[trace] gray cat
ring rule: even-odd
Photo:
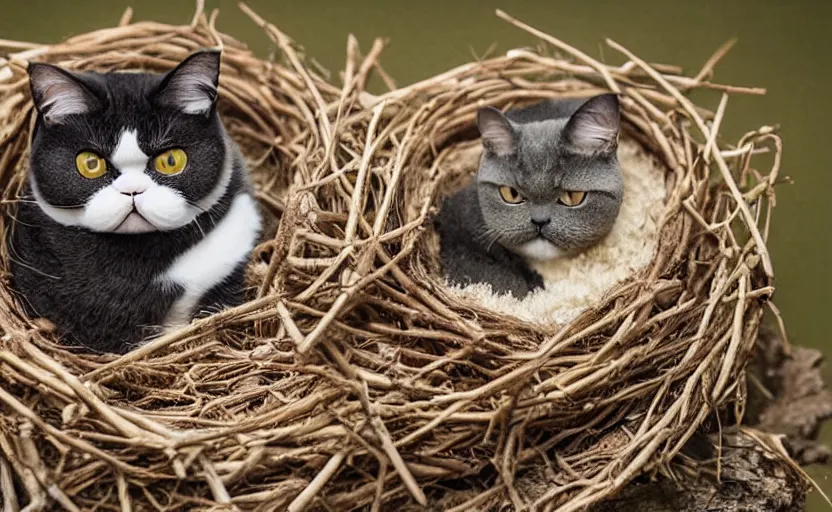
[[[623,183],[616,152],[620,125],[620,114],[617,95],[604,94],[585,100],[550,100],[504,114],[493,107],[480,108],[477,121],[484,149],[477,177],[470,185],[444,201],[436,221],[441,240],[440,257],[445,274],[453,284],[489,283],[495,292],[521,298],[543,286],[543,278],[528,265],[527,260],[547,260],[580,252],[599,242],[611,230],[619,211],[623,196]]]

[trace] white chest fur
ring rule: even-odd
[[[529,242],[528,242],[517,248],[517,251],[528,260],[537,261],[545,261],[557,258],[563,256],[563,251],[548,241],[539,238]]]
[[[183,294],[175,301],[167,315],[165,322],[165,327],[172,328],[188,324],[198,302],[208,291],[228,278],[237,266],[246,259],[253,248],[260,231],[261,221],[256,205],[252,197],[246,194],[240,194],[234,199],[226,215],[207,236],[176,259],[171,266],[159,279],[164,282],[177,284],[184,289]]]

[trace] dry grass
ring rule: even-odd
[[[350,37],[341,87],[333,86],[306,64],[286,35],[243,8],[280,48],[280,63],[259,60],[200,11],[189,26],[130,22],[129,11],[119,27],[78,36],[53,46],[0,41],[17,54],[0,63],[0,176],[4,191],[4,230],[8,230],[25,170],[32,111],[24,61],[43,60],[77,69],[168,69],[197,47],[224,47],[220,107],[230,131],[248,156],[262,203],[281,223],[258,249],[249,275],[257,288],[251,301],[155,341],[118,360],[60,346],[43,322],[25,319],[4,275],[0,293],[0,488],[9,512],[24,504],[119,510],[238,508],[264,510],[391,508],[396,504],[433,502],[443,496],[443,482],[462,479],[476,489],[457,510],[488,509],[501,502],[567,512],[598,502],[647,470],[673,471],[673,457],[716,408],[731,404],[741,418],[745,393],[743,371],[772,290],[772,266],[765,246],[779,165],[780,139],[769,126],[750,131],[734,146],[718,137],[728,95],[762,91],[711,83],[712,69],[722,50],[692,79],[671,66],[649,65],[613,41],[607,43],[628,58],[623,66],[608,66],[499,12],[499,16],[545,41],[544,51],[518,49],[500,57],[467,64],[425,81],[376,96],[363,91],[371,73],[392,84],[377,64],[381,41],[364,56]],[[466,177],[452,164],[455,148],[476,136],[472,121],[479,105],[507,106],[543,98],[593,94],[606,90],[620,91],[627,132],[667,164],[667,203],[656,260],[567,325],[540,327],[460,301],[442,286],[429,218],[439,198]],[[552,490],[530,504],[513,480],[525,467],[547,465]],[[694,88],[724,94],[714,114],[686,99]],[[774,166],[758,170],[757,159]]]

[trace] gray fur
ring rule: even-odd
[[[490,106],[479,111],[478,119],[484,150],[476,179],[466,188],[445,200],[436,222],[442,242],[440,254],[444,270],[451,282],[462,285],[479,282],[490,283],[495,292],[512,294],[520,299],[543,284],[542,278],[528,266],[527,258],[574,254],[595,245],[609,233],[617,217],[623,197],[623,182],[616,154],[620,120],[618,101],[614,94],[605,94],[586,100],[546,101],[505,115]],[[583,202],[577,206],[566,206],[557,200],[565,190],[587,192]],[[508,204],[499,193],[500,186],[514,187],[525,200],[519,204]]]

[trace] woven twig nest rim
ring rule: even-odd
[[[715,409],[732,402],[740,420],[745,390],[743,373],[771,287],[773,273],[765,245],[779,164],[780,140],[770,127],[750,131],[734,146],[718,137],[729,95],[762,91],[711,83],[712,68],[724,52],[720,50],[694,78],[671,66],[649,65],[615,42],[607,42],[629,60],[622,66],[604,65],[550,36],[499,13],[568,57],[524,49],[459,67],[419,83],[376,96],[363,90],[383,45],[378,41],[365,57],[350,37],[342,86],[334,86],[304,64],[288,37],[244,7],[279,47],[286,64],[259,60],[199,11],[190,26],[135,23],[78,36],[54,46],[20,45],[0,70],[0,178],[5,189],[6,231],[25,171],[31,110],[23,61],[34,58],[80,69],[166,69],[198,47],[222,45],[221,111],[231,134],[246,153],[263,207],[281,221],[273,236],[258,247],[249,274],[256,287],[251,302],[192,324],[120,358],[92,355],[61,346],[49,331],[25,318],[6,278],[0,290],[3,343],[0,354],[0,473],[16,477],[0,479],[4,494],[33,502],[52,498],[67,508],[108,507],[204,508],[229,502],[240,508],[299,509],[315,504],[337,510],[441,501],[444,481],[464,479],[475,492],[454,508],[491,509],[501,503],[571,511],[602,501],[645,470],[667,465]],[[460,300],[443,287],[430,225],[440,188],[462,177],[447,163],[462,141],[474,139],[473,118],[480,105],[503,107],[548,98],[611,91],[619,92],[628,134],[668,166],[667,205],[656,257],[644,272],[609,291],[604,301],[564,326],[537,326]],[[533,498],[518,492],[514,476],[535,463],[552,467],[550,491]],[[696,88],[724,94],[714,115],[686,98]],[[776,155],[770,172],[759,171],[756,154],[767,151]],[[4,244],[3,262],[12,256]]]

